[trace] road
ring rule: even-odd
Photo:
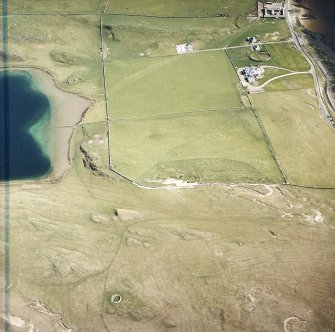
[[[270,65],[262,65],[263,68],[271,68],[284,70],[291,73],[295,73],[297,72],[283,67],[282,67]]]
[[[278,79],[288,76],[300,74],[309,74],[309,72],[292,72],[278,76],[272,78],[267,81],[260,86],[262,88],[264,88],[266,85],[275,80]]]
[[[316,93],[318,101],[320,113],[323,118],[328,125],[333,129],[335,129],[333,124],[332,119],[324,102],[322,98],[321,88],[318,76],[316,70],[314,62],[310,56],[303,47],[303,43],[297,33],[293,30],[292,17],[290,14],[292,4],[292,0],[286,0],[287,5],[285,8],[285,16],[287,23],[288,27],[293,38],[293,40],[298,50],[300,50],[302,54],[306,59],[310,66],[309,72],[313,75],[314,86]]]
[[[210,52],[215,51],[223,51],[231,49],[246,48],[250,48],[251,46],[264,45],[276,44],[287,43],[291,43],[292,41],[292,39],[288,39],[290,40],[279,41],[263,42],[258,42],[247,45],[230,46],[224,46],[226,47],[208,49],[198,50],[194,51],[194,53]]]

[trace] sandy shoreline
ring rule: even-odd
[[[48,149],[52,167],[51,171],[44,177],[40,180],[55,180],[63,176],[66,171],[71,167],[71,140],[75,126],[81,121],[86,112],[92,104],[90,100],[73,93],[65,92],[58,87],[52,74],[42,69],[27,67],[10,67],[9,71],[22,71],[28,73],[33,79],[35,86],[48,97],[51,105],[51,112],[49,144]],[[29,180],[19,180],[19,182],[24,181],[30,181]]]
[[[74,130],[74,126],[78,124],[82,119],[85,113],[92,104],[90,100],[71,93],[65,92],[58,88],[52,75],[40,69],[26,68],[25,69],[21,69],[31,74],[39,89],[49,98],[51,105],[51,137],[49,150],[51,154],[50,157],[52,161],[52,170],[47,177],[48,178],[56,179],[62,176],[69,168],[71,164],[70,150],[71,146],[70,142]]]

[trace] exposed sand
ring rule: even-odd
[[[55,179],[61,177],[69,168],[71,163],[70,150],[70,142],[74,128],[81,120],[87,109],[92,105],[91,101],[75,94],[65,92],[57,87],[51,74],[39,69],[27,68],[18,68],[16,69],[25,71],[31,74],[38,88],[49,98],[51,105],[50,143],[49,152],[52,164],[52,171],[48,174],[47,178],[51,178]]]

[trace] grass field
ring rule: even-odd
[[[235,67],[242,67],[250,65],[267,65],[276,66],[295,71],[309,71],[309,65],[305,58],[301,54],[292,44],[288,43],[270,44],[266,45],[266,49],[271,55],[271,60],[264,62],[256,62],[250,59],[248,56],[254,52],[248,47],[243,48],[231,49],[227,50],[227,53],[232,61]]]
[[[115,60],[107,63],[107,78],[111,144],[111,158],[113,166],[123,174],[142,183],[157,179],[176,178],[191,182],[258,182],[281,182],[282,180],[259,127],[252,113],[244,108],[236,87],[237,78],[224,52],[207,52],[194,55],[124,61]]]
[[[285,91],[289,92],[291,90],[295,90],[306,89],[310,94],[315,95],[315,94],[312,75],[308,74],[298,74],[300,75],[296,75],[279,78],[273,81],[272,81],[265,86],[266,91],[268,92]],[[277,72],[276,76],[279,74]],[[283,74],[282,72],[281,75]],[[261,80],[260,83],[262,82]]]
[[[105,0],[82,0],[78,1],[58,0],[47,0],[49,1],[41,0],[9,0],[8,3],[8,12],[18,14],[32,14],[41,13],[45,14],[68,13],[85,13],[96,14],[101,12],[104,8]]]
[[[335,134],[333,130],[329,128],[319,116],[316,97],[313,93],[313,86],[311,83],[310,90],[303,89],[293,90],[285,90],[285,97],[283,103],[283,91],[272,92],[259,95],[252,95],[251,99],[262,121],[269,136],[278,160],[286,175],[290,183],[299,185],[323,187],[335,187],[335,182],[333,172],[335,165],[335,155],[334,144]],[[266,88],[271,89],[272,84],[279,85],[279,80],[269,84]]]
[[[110,124],[112,145],[111,152],[113,164],[117,170],[131,178],[143,183],[150,184],[150,180],[160,180],[168,178],[179,179],[190,182],[247,182],[282,182],[278,169],[274,162],[258,124],[251,111],[242,109],[229,111],[200,113],[192,115],[156,118],[141,120],[115,121]]]
[[[265,70],[263,78],[259,79],[257,81],[260,86],[272,78],[277,77],[281,75],[284,75],[288,73],[288,71],[282,69],[274,68],[265,68]]]
[[[258,41],[265,42],[279,41],[288,40],[291,36],[289,31],[285,20],[269,20],[259,19],[246,25],[240,32],[236,34],[234,39],[230,42],[228,46],[232,46],[247,45],[246,37],[250,37],[251,36],[255,37]]]
[[[160,16],[178,16],[195,17],[199,16],[203,17],[214,16],[218,14],[223,14],[229,16],[237,16],[241,15],[244,16],[250,13],[252,14],[256,14],[256,3],[252,0],[241,0],[236,3],[236,1],[230,0],[221,1],[219,0],[211,0],[204,2],[200,0],[195,0],[191,1],[185,0],[172,0],[168,1],[152,0],[138,0],[135,2],[131,0],[111,0],[108,4],[106,13],[115,13]]]
[[[103,20],[104,28],[104,37],[106,44],[110,51],[107,61],[111,59],[131,59],[143,57],[162,56],[176,54],[175,44],[193,43],[195,50],[224,47],[227,41],[238,29],[234,24],[234,18],[226,18],[190,19],[172,19],[120,16],[104,16]]]
[[[139,0],[135,2],[128,0],[84,0],[80,1],[54,0],[42,1],[44,0],[12,0],[8,2],[8,9],[9,13],[31,14],[42,13],[62,13],[66,14],[71,13],[84,13],[97,14],[102,13],[106,6],[106,13],[116,14],[166,16],[180,16],[195,17],[199,16],[203,17],[214,16],[218,14],[223,14],[229,16],[235,16],[251,14],[256,14],[256,5],[254,0],[240,0],[238,4],[232,0],[223,2],[218,0],[211,0],[205,3],[200,0],[193,1],[183,0],[173,0],[168,2],[157,0]]]
[[[143,59],[132,61],[115,61],[107,63],[107,81],[109,104],[109,118],[140,118],[148,116],[162,115],[172,113],[180,113],[201,110],[211,110],[235,107],[241,107],[242,103],[236,87],[238,79],[224,52],[206,52],[206,53],[150,59]]]

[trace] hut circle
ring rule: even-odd
[[[121,303],[122,300],[121,295],[117,294],[115,294],[111,296],[111,301],[114,305],[115,304]]]

